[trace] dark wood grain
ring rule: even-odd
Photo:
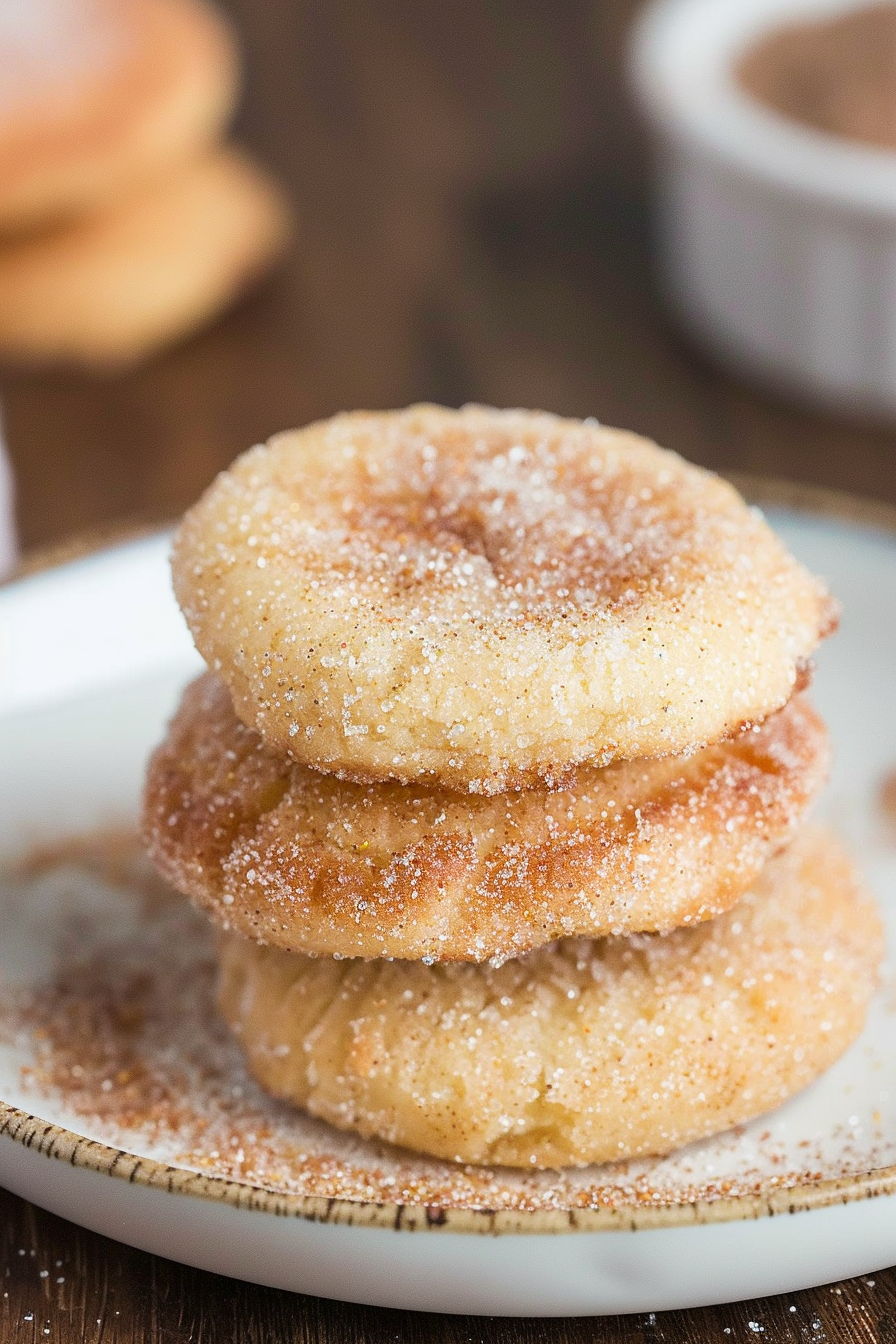
[[[19,484],[19,521],[25,546],[53,544],[71,533],[123,520],[173,517],[240,449],[278,429],[353,406],[384,407],[427,397],[456,405],[469,398],[586,414],[642,431],[708,466],[790,477],[896,502],[896,432],[794,407],[719,369],[681,335],[662,307],[651,265],[647,147],[624,93],[621,52],[637,0],[494,0],[416,4],[409,0],[229,0],[248,54],[247,94],[238,132],[290,185],[300,221],[294,250],[277,276],[212,329],[124,378],[97,380],[67,374],[0,371],[6,427]],[[329,1303],[234,1283],[126,1249],[0,1193],[1,1340],[204,1342],[301,1340],[323,1344],[379,1344],[418,1339],[448,1344],[613,1341],[875,1341],[896,1344],[896,1271],[789,1297],[706,1310],[594,1321],[508,1321],[422,1316]]]
[[[699,1310],[596,1319],[522,1320],[408,1313],[326,1301],[243,1284],[169,1262],[113,1243],[0,1192],[0,1250],[6,1273],[0,1318],[0,1338],[7,1342],[77,1341],[84,1344],[271,1344],[275,1341],[295,1341],[299,1344],[499,1344],[700,1344],[704,1341],[773,1341],[778,1344],[843,1344],[847,1341],[892,1344],[896,1341],[896,1279],[892,1273],[874,1275],[810,1292]]]

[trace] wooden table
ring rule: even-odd
[[[621,52],[637,0],[503,0],[422,5],[402,0],[230,0],[248,55],[247,93],[238,133],[284,176],[294,195],[300,223],[293,255],[272,282],[208,332],[126,377],[107,381],[5,370],[0,380],[8,437],[18,477],[21,538],[26,547],[51,545],[86,529],[176,516],[238,451],[275,430],[347,408],[401,405],[416,399],[536,406],[631,427],[711,467],[778,475],[896,502],[896,432],[799,410],[722,372],[684,339],[664,313],[650,264],[647,149],[624,93]],[[536,1322],[417,1316],[301,1298],[216,1278],[110,1243],[1,1193],[3,1297],[0,1301],[0,1339],[19,1341],[333,1341],[613,1341],[896,1341],[896,1271],[784,1298],[697,1311],[592,1321]]]

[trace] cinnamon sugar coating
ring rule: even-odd
[[[716,916],[739,899],[771,855],[783,846],[828,773],[826,729],[804,696],[797,696],[761,727],[684,757],[579,768],[563,792],[541,788],[494,797],[464,795],[425,785],[357,784],[322,775],[274,751],[236,717],[224,684],[208,673],[188,688],[166,738],[150,762],[144,802],[144,829],[150,852],[163,875],[225,927],[294,952],[436,960],[501,961],[562,937],[674,928]]]
[[[199,649],[230,688],[237,714],[273,747],[308,765],[355,779],[429,780],[447,788],[493,794],[541,780],[558,784],[572,765],[679,753],[764,718],[787,701],[811,652],[836,619],[829,596],[727,483],[632,434],[534,412],[419,406],[400,412],[349,414],[277,437],[237,459],[185,517],[173,550],[174,587]]]
[[[861,1030],[884,946],[878,913],[834,839],[812,832],[772,863],[734,911],[694,928],[613,939],[563,941],[498,967],[315,959],[260,946],[233,934],[222,935],[219,1004],[246,1051],[251,1069],[266,1089],[337,1126],[451,1160],[537,1168],[571,1166],[670,1150],[776,1107],[831,1065]]]

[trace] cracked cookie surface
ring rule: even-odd
[[[562,786],[574,765],[672,754],[713,742],[781,708],[797,686],[816,644],[837,622],[831,598],[726,482],[633,434],[535,412],[419,406],[398,412],[350,414],[279,436],[237,459],[186,515],[174,545],[175,590],[201,654],[229,687],[237,714],[272,746],[308,766],[358,780],[430,781],[455,790],[490,794],[543,781]]]
[[[713,921],[666,935],[562,941],[499,967],[317,959],[259,946],[233,934],[221,935],[220,1008],[246,1050],[251,1069],[268,1091],[339,1127],[448,1159],[536,1168],[581,1165],[643,1154],[662,1153],[775,1108],[831,1065],[862,1029],[884,947],[879,915],[838,844],[824,832],[811,830],[773,861],[736,908]]]

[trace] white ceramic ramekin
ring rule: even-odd
[[[723,358],[825,403],[896,416],[896,153],[831,136],[789,120],[751,98],[737,86],[732,71],[741,53],[763,34],[782,24],[864,7],[868,0],[653,0],[635,30],[632,47],[633,81],[658,140],[660,233],[663,267],[670,297],[690,327]]]

